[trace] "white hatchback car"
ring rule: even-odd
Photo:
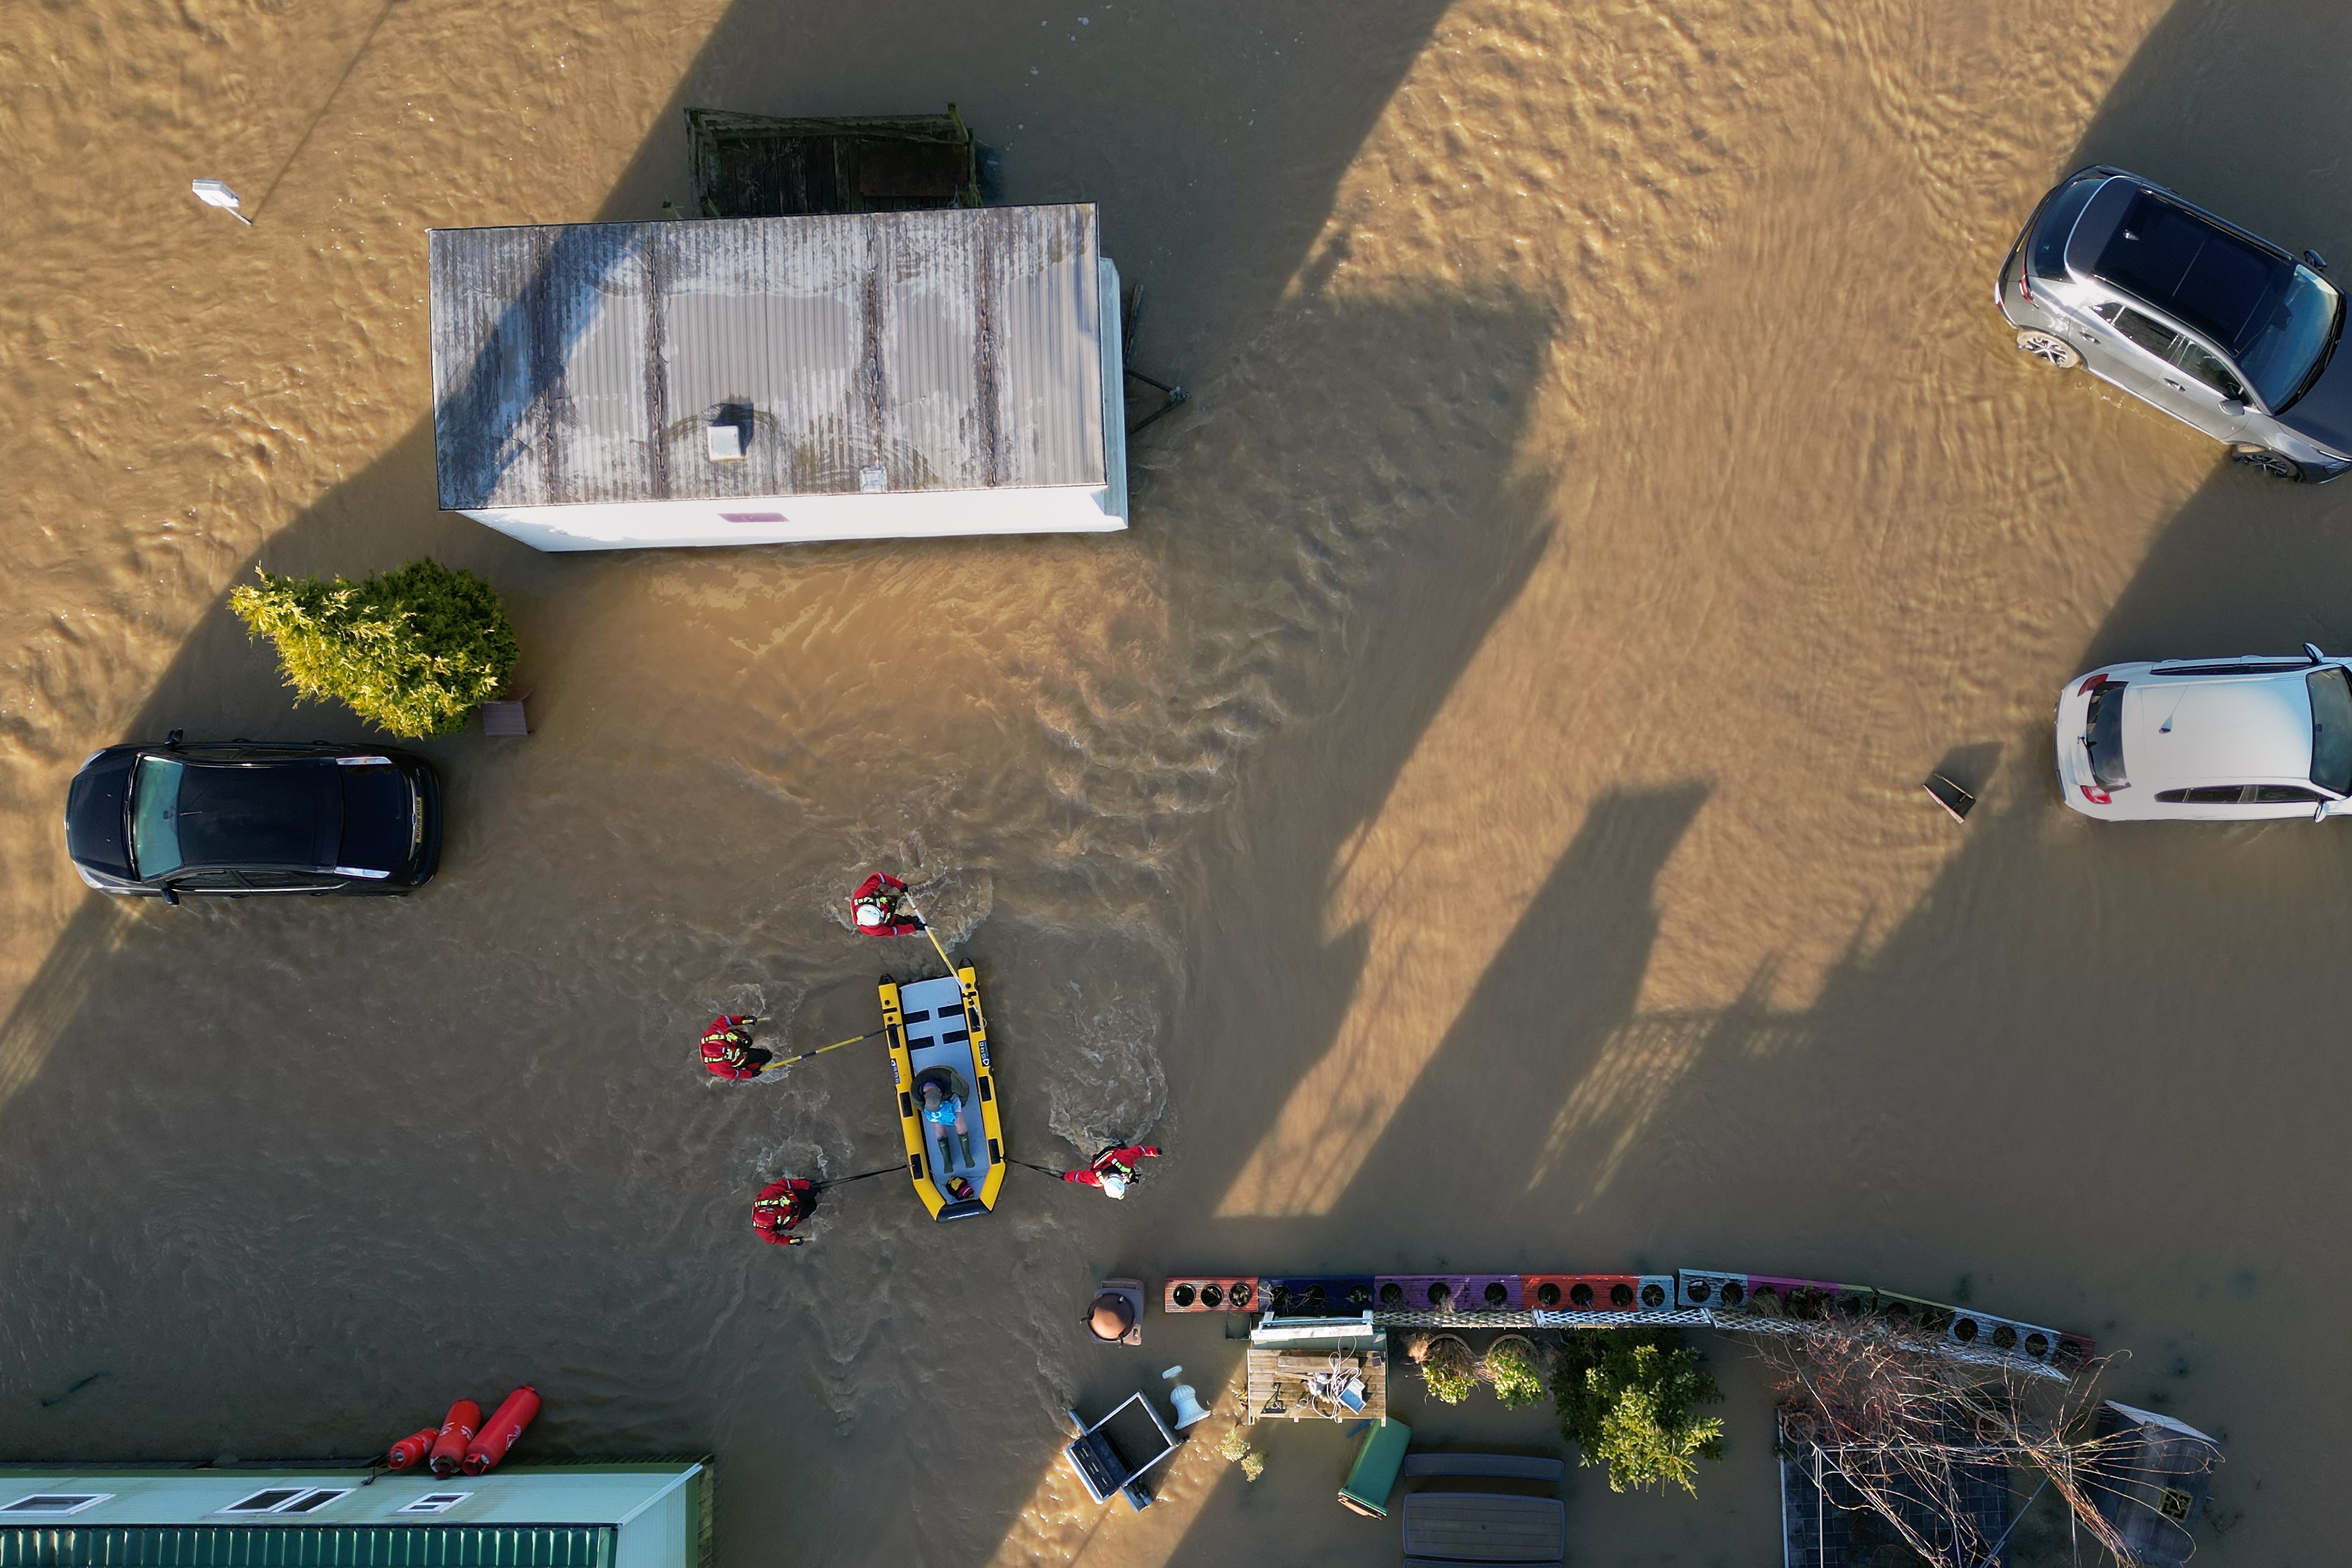
[[[2060,697],[2055,718],[2056,772],[2066,805],[2102,820],[2239,822],[2298,816],[2319,821],[2352,808],[2352,659],[2330,658],[2308,643],[2301,658],[2260,657],[2111,665],[2070,682]]]

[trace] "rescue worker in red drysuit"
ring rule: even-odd
[[[760,1020],[756,1016],[719,1016],[706,1029],[700,1040],[702,1062],[709,1072],[730,1082],[756,1079],[763,1068],[775,1058],[771,1051],[752,1044],[752,1029]]]
[[[922,921],[899,905],[908,887],[902,880],[877,871],[860,884],[851,896],[854,924],[860,934],[879,938],[898,937],[916,934],[924,929]]]
[[[1129,1187],[1141,1181],[1139,1160],[1159,1157],[1162,1152],[1158,1147],[1137,1145],[1107,1148],[1086,1168],[1063,1173],[1063,1181],[1097,1187],[1113,1198],[1123,1198]]]
[[[753,1227],[763,1241],[779,1246],[807,1245],[810,1238],[788,1234],[812,1213],[815,1205],[816,1190],[814,1184],[806,1179],[787,1177],[775,1181],[761,1190],[753,1202]]]

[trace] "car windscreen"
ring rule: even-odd
[[[152,879],[187,867],[242,867],[318,868],[332,864],[341,824],[341,803],[332,763],[305,761],[230,765],[149,757],[142,759],[132,803],[133,857],[141,878]]]
[[[390,872],[400,868],[415,847],[415,799],[407,777],[390,764],[339,767],[343,803],[341,844],[335,861],[336,865]]]
[[[2068,240],[2089,201],[2105,183],[2102,177],[2093,176],[2075,181],[2058,194],[2036,228],[2029,257],[2030,266],[2035,277],[2063,281],[2068,276],[2064,259]]]
[[[2339,796],[2352,793],[2352,683],[2342,668],[2333,666],[2310,672],[2305,678],[2312,710],[2313,742],[2312,782]]]
[[[2121,743],[2123,703],[2126,683],[2109,680],[2094,689],[2087,711],[2084,739],[2095,782],[2110,789],[2124,787],[2128,782]]]
[[[2312,372],[2335,338],[2342,308],[2340,292],[2308,268],[2296,265],[2285,290],[2267,314],[2259,320],[2249,345],[2239,353],[2240,363],[2267,408],[2282,410],[2305,389]]]
[[[177,809],[179,794],[186,770],[182,761],[149,755],[139,760],[134,779],[131,812],[131,840],[133,859],[138,876],[148,878],[164,876],[180,868],[184,862],[178,834]]]
[[[2160,196],[2144,191],[2135,198],[2100,253],[2095,270],[2099,276],[2142,299],[2226,348],[2255,378],[2258,390],[2268,391],[2263,376],[2248,363],[2252,351],[2263,347],[2266,361],[2278,358],[2281,332],[2294,337],[2285,318],[2299,270],[2292,262]],[[2306,298],[2299,307],[2306,316],[2312,307]],[[2292,391],[2300,371],[2284,388]]]

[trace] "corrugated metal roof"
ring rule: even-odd
[[[502,1526],[427,1525],[392,1527],[303,1525],[153,1526],[74,1528],[0,1527],[0,1568],[612,1568],[618,1532],[611,1526]]]
[[[708,500],[859,492],[874,468],[891,491],[1101,484],[1106,481],[1096,210],[1080,205],[814,216],[431,231],[429,254],[439,504],[448,510],[656,500]],[[751,410],[742,460],[710,461],[706,426],[742,405]]]

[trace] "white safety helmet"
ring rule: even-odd
[[[1100,1178],[1101,1189],[1106,1194],[1114,1199],[1123,1199],[1129,1185],[1128,1179],[1115,1172],[1104,1173]]]
[[[879,926],[885,922],[885,912],[877,903],[862,901],[855,905],[855,918],[858,926],[867,928]]]

